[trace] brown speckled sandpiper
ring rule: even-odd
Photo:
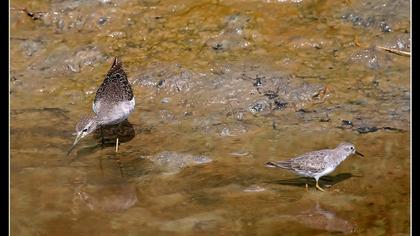
[[[74,142],[68,153],[68,155],[71,151],[81,139],[103,125],[108,125],[117,124],[127,119],[134,109],[135,105],[135,101],[131,86],[127,79],[127,75],[122,67],[122,63],[119,59],[115,57],[113,63],[104,80],[98,89],[92,106],[94,114],[81,118],[76,127],[76,137]],[[118,137],[116,143],[116,151],[118,151]]]

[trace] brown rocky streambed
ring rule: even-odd
[[[106,0],[62,0],[40,1],[14,0],[10,4],[11,59],[10,76],[10,148],[11,234],[16,235],[327,235],[335,234],[368,235],[410,235],[410,44],[410,1],[362,1],[250,0],[203,1],[157,0],[120,1]],[[90,111],[95,93],[115,56],[121,57],[136,98],[136,109],[127,122],[109,130],[106,146],[101,148],[99,134],[87,136],[67,158],[66,152],[72,143],[75,124],[81,115]],[[264,167],[266,161],[287,159],[312,150],[334,147],[342,141],[352,142],[366,158],[350,157],[332,173],[320,180],[327,192],[316,191],[312,181],[287,172]],[[124,135],[118,153],[114,152],[113,131]],[[309,192],[305,192],[305,182],[310,185]]]

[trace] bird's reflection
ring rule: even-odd
[[[72,213],[77,217],[84,211],[93,211],[116,212],[122,212],[134,206],[138,201],[137,197],[136,184],[130,183],[123,179],[111,178],[107,178],[103,178],[99,180],[78,180],[72,183],[71,184],[74,189],[73,199],[72,200],[73,204],[71,208]]]
[[[273,184],[288,185],[297,186],[301,186],[305,187],[306,184],[310,186],[315,186],[315,180],[312,178],[303,177],[299,177],[297,178],[288,179],[280,180],[276,180],[268,182],[269,183]],[[350,173],[341,173],[334,176],[325,176],[320,178],[319,182],[321,186],[331,187],[332,186],[340,182],[350,178],[354,176]]]
[[[117,138],[119,144],[128,142],[134,138],[136,134],[133,125],[127,120],[126,120],[118,124],[112,125],[105,125],[98,129],[93,132],[93,138],[97,141],[95,145],[93,145],[81,148],[77,151],[77,157],[73,158],[72,161],[81,157],[92,153],[99,149],[102,149],[106,147],[115,147]]]
[[[350,233],[355,232],[356,227],[355,223],[344,218],[337,216],[335,212],[325,209],[321,207],[318,201],[316,201],[316,206],[304,211],[303,211],[293,217],[298,221],[298,222],[310,228],[323,230],[331,232],[337,232],[346,234]]]
[[[124,121],[115,125],[107,125],[103,126],[99,129],[95,130],[93,136],[95,140],[99,141],[102,147],[115,146],[118,137],[119,143],[124,143],[128,142],[134,138],[135,136],[135,131],[132,124],[127,120]]]

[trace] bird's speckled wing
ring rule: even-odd
[[[128,101],[132,100],[133,96],[132,89],[127,79],[127,75],[122,67],[122,62],[115,57],[114,61],[103,82],[97,90],[94,102],[95,103],[102,100],[106,100],[115,102]],[[107,98],[112,97],[112,100]]]
[[[321,172],[325,169],[328,163],[327,160],[331,153],[331,150],[318,150],[320,151],[315,151],[307,153],[304,154],[298,157],[289,160],[291,168],[296,171],[302,171],[313,174]]]

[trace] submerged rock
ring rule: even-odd
[[[161,109],[154,119],[168,125],[185,124],[193,129],[216,136],[228,137],[233,136],[241,136],[260,127],[252,121],[257,115],[270,116],[285,113],[293,112],[322,103],[329,97],[330,92],[329,87],[323,84],[291,75],[284,74],[278,71],[251,64],[244,64],[224,65],[209,71],[193,71],[180,65],[159,63],[143,69],[134,78],[134,84],[148,89],[149,94],[160,101],[169,101],[170,106],[165,105],[165,109]],[[326,118],[324,113],[322,119]],[[284,124],[283,120],[278,122]],[[294,123],[297,121],[289,121]]]
[[[378,69],[380,65],[379,64],[378,59],[377,52],[375,49],[371,48],[369,49],[363,49],[356,52],[351,56],[351,60],[353,63],[357,63],[362,64],[371,69]]]
[[[410,13],[410,1],[400,0],[393,1],[387,0],[379,0],[375,1],[364,1],[357,5],[350,11],[343,13],[342,18],[344,21],[351,22],[354,26],[358,27],[371,28],[376,28],[382,32],[386,33],[394,31],[394,26],[398,26],[401,22],[406,20]]]
[[[78,49],[71,57],[63,61],[65,65],[70,71],[75,72],[79,72],[82,68],[90,66],[94,66],[105,61],[106,57],[97,47],[90,45],[89,46]]]
[[[41,50],[44,45],[44,42],[40,40],[24,39],[20,44],[21,47],[26,56],[32,56],[36,53]]]
[[[276,71],[272,71],[253,65],[244,65],[245,69],[233,65],[226,68],[222,74],[203,72],[194,72],[177,65],[156,65],[146,70],[136,77],[134,84],[139,84],[140,86],[151,87],[165,94],[165,99],[169,99],[168,95],[175,96],[174,92],[179,92],[183,94],[182,101],[179,102],[189,101],[187,105],[191,106],[196,105],[202,107],[204,106],[211,107],[217,106],[216,111],[229,111],[230,113],[236,111],[248,111],[252,113],[256,113],[276,111],[280,111],[289,107],[293,109],[297,110],[305,106],[309,103],[315,103],[322,102],[328,95],[328,91],[327,86],[317,83],[310,83],[292,75],[284,75]],[[243,114],[237,119],[241,121]],[[174,97],[173,101],[178,100]]]
[[[321,84],[304,82],[293,76],[280,76],[276,76],[261,78],[257,78],[258,86],[258,92],[263,95],[270,100],[270,106],[272,110],[283,109],[289,104],[295,107],[296,111],[297,110],[305,106],[305,103],[316,102],[320,102],[324,99],[327,94],[327,87]]]
[[[372,16],[367,17],[365,18],[356,14],[357,13],[348,13],[342,16],[342,17],[345,21],[349,21],[354,25],[352,26],[371,27],[377,27],[383,32],[390,32],[392,31],[391,26],[387,23],[385,18],[380,18]]]
[[[212,161],[212,159],[203,155],[198,155],[186,154],[168,151],[165,151],[160,153],[153,156],[144,157],[151,161],[162,171],[168,174],[176,174],[184,168],[188,166],[192,166],[197,165],[204,164],[208,163]]]
[[[247,39],[246,26],[249,22],[250,18],[239,13],[236,13],[226,18],[224,27],[220,34],[214,37],[207,41],[207,45],[211,48],[216,51],[221,51],[238,49],[250,47],[251,43],[249,39]]]
[[[79,48],[71,49],[65,45],[61,45],[52,52],[46,60],[36,61],[29,66],[28,69],[33,75],[35,73],[42,77],[46,78],[54,76],[61,75],[68,73],[80,72],[84,69],[96,66],[105,61],[107,57],[98,47],[91,45],[84,46]]]

